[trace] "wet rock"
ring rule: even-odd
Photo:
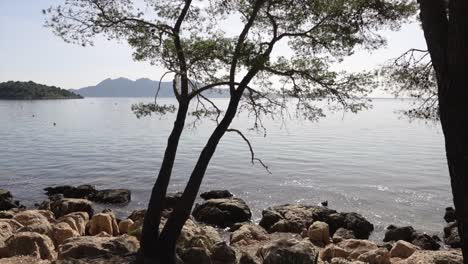
[[[455,209],[451,207],[447,207],[445,210],[444,220],[448,223],[457,221],[456,220],[456,213]]]
[[[108,189],[104,190],[99,190],[97,191],[89,197],[89,200],[99,203],[118,204],[126,203],[130,202],[131,198],[131,191],[127,189]]]
[[[119,230],[117,222],[115,217],[113,213],[101,213],[94,215],[91,219],[89,223],[89,234],[92,235],[96,235],[102,232],[106,232],[110,235],[116,236],[119,235]]]
[[[200,195],[201,198],[205,200],[214,199],[230,198],[234,195],[227,190],[213,190],[211,191],[205,192],[201,194]]]
[[[8,190],[0,188],[0,211],[13,209],[14,208],[21,208],[25,207],[21,205],[20,204],[18,201],[14,201],[12,195]]]
[[[327,246],[322,250],[320,251],[319,256],[321,260],[329,262],[334,258],[347,258],[349,254],[349,252],[348,252],[342,248],[337,246],[333,244],[331,244]]]
[[[368,239],[371,233],[374,229],[374,226],[362,216],[360,214],[352,212],[353,213],[345,213],[344,223],[343,227],[354,232],[355,237],[359,239]]]
[[[192,213],[196,220],[205,223],[225,228],[230,226],[236,223],[241,222],[250,221],[252,215],[250,209],[247,205],[242,199],[236,198],[231,198],[229,199],[211,199],[200,205],[198,203],[195,207],[194,211]]]
[[[231,234],[230,239],[230,243],[233,244],[243,245],[247,245],[255,243],[259,241],[263,241],[268,239],[267,232],[260,226],[253,224],[247,224],[249,225],[244,225],[242,226],[237,230],[232,233]]]
[[[364,253],[359,256],[358,259],[360,261],[371,264],[390,264],[390,254],[388,250],[384,248],[380,248],[378,249],[372,250]]]
[[[404,259],[410,257],[413,253],[419,249],[420,248],[410,243],[403,240],[400,240],[395,243],[390,251],[390,256],[392,257],[396,257]]]
[[[108,237],[88,236],[76,237],[66,240],[64,244],[60,245],[58,249],[58,259],[74,258],[77,259],[86,258],[90,258],[102,256],[125,255],[135,253],[139,247],[139,242],[135,237],[125,235],[117,237]]]
[[[430,236],[426,234],[420,233],[415,233],[412,238],[412,239],[411,243],[425,250],[438,250],[440,247],[440,245]]]
[[[219,242],[213,245],[211,249],[211,259],[214,264],[235,264],[236,262],[236,254],[234,250],[223,241],[224,242]]]
[[[129,227],[135,223],[130,219],[126,219],[121,221],[120,220],[118,227],[119,225],[119,230],[121,234],[125,234],[128,233]]]
[[[385,242],[403,240],[409,242],[413,241],[412,240],[413,236],[416,232],[413,227],[409,226],[404,226],[406,227],[395,227],[390,229],[386,231],[385,236],[383,240]]]
[[[130,219],[135,222],[139,220],[144,220],[145,215],[146,213],[146,209],[137,209],[139,210],[134,210],[128,217],[128,219]]]
[[[184,262],[184,264],[212,264],[211,260],[209,256],[209,252],[206,249],[198,247],[191,247],[193,248],[188,248],[184,250],[183,250],[179,253],[180,257]]]
[[[11,257],[16,256],[30,256],[41,259],[45,259],[52,260],[56,258],[56,254],[54,250],[54,245],[51,239],[47,236],[38,233],[30,232],[22,232],[11,235],[5,242],[5,248],[7,255]]]
[[[459,235],[457,222],[451,222],[453,223],[449,223],[444,229],[444,243],[448,245],[453,248],[461,248],[461,242],[460,235]]]
[[[173,209],[176,207],[177,203],[180,199],[181,198],[183,193],[181,192],[177,192],[175,193],[171,193],[167,194],[165,200],[163,204],[163,208],[166,209]]]
[[[280,264],[284,263],[307,264],[315,264],[318,256],[318,250],[313,246],[311,242],[307,240],[285,239],[278,240],[272,241],[271,242],[263,246],[258,250],[257,255],[263,260],[263,264]]]
[[[350,239],[354,239],[356,238],[353,231],[343,228],[339,228],[333,235],[333,242],[336,243],[343,241],[341,240]]]
[[[322,243],[325,245],[329,244],[331,242],[329,232],[329,228],[328,224],[324,222],[316,221],[309,228],[307,234],[308,232],[308,238],[313,242],[317,242]]]
[[[59,194],[62,194],[64,198],[87,198],[93,195],[96,191],[95,187],[92,185],[82,185],[75,187],[67,185],[62,185],[64,186],[49,187],[45,188],[46,194],[47,196],[51,196]]]
[[[86,212],[90,216],[94,215],[94,210],[91,202],[85,199],[66,198],[55,201],[54,200],[51,204],[51,210],[54,214],[56,218],[75,212]]]

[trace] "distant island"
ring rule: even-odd
[[[52,99],[82,99],[83,97],[70,91],[53,86],[49,86],[41,84],[36,83],[31,81],[27,82],[11,81],[0,83],[0,99],[13,100],[29,100]]]
[[[126,78],[120,77],[122,78],[113,79],[107,78],[96,85],[77,89],[71,89],[70,91],[85,97],[154,97],[160,83],[160,90],[158,94],[159,97],[174,97],[172,82],[162,82],[156,81],[146,78],[141,78],[134,81]],[[203,95],[210,97],[228,97],[230,92],[226,89],[215,89],[217,90],[206,91]]]

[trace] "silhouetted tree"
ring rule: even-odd
[[[420,49],[412,49],[404,54],[385,70],[396,85],[396,94],[408,95],[419,100],[420,106],[407,112],[412,117],[421,118],[440,119],[445,139],[446,152],[454,202],[464,258],[464,263],[468,263],[468,173],[468,42],[468,1],[458,0],[419,0],[420,18],[428,50]]]
[[[341,62],[343,58],[352,54],[358,48],[373,50],[385,44],[385,40],[376,31],[383,28],[395,28],[413,13],[415,7],[407,1],[357,0],[240,0],[226,1],[220,0],[202,1],[180,0],[145,1],[146,9],[143,13],[129,0],[67,0],[64,6],[55,7],[45,11],[49,16],[47,25],[65,40],[87,45],[95,35],[101,34],[110,39],[126,40],[134,49],[134,58],[162,64],[174,77],[174,90],[178,103],[177,107],[162,105],[156,103],[135,105],[133,109],[139,117],[154,112],[163,113],[178,110],[155,185],[152,191],[144,224],[140,252],[140,261],[147,263],[175,263],[176,241],[186,220],[189,216],[207,168],[220,140],[226,132],[236,132],[251,146],[241,131],[229,126],[239,110],[246,110],[252,113],[253,129],[264,129],[261,119],[267,115],[284,117],[288,102],[293,101],[296,114],[311,120],[324,116],[322,108],[316,105],[315,101],[327,101],[334,109],[356,112],[368,105],[365,96],[372,87],[371,75],[364,73],[334,72],[329,66]],[[200,154],[180,200],[160,232],[162,204],[168,187],[180,137],[188,114],[213,117],[217,125]],[[222,109],[203,94],[207,91],[222,86],[228,87],[230,95],[228,108]],[[222,22],[228,18],[239,18],[239,34],[227,34],[221,29]],[[288,56],[274,53],[274,48],[279,46],[287,47]],[[193,100],[198,101],[193,111],[188,107]],[[251,148],[251,162],[258,161]]]

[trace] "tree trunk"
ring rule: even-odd
[[[468,97],[468,2],[463,0],[450,0],[448,8],[448,15],[444,0],[420,0],[421,18],[427,44],[437,77],[439,106],[441,123],[445,139],[446,152],[454,202],[464,258],[464,263],[468,264],[468,234],[467,230],[468,224]]]
[[[183,130],[188,110],[189,103],[183,99],[181,99],[178,110],[176,119],[172,130],[168,140],[165,152],[156,183],[153,187],[144,220],[141,240],[140,240],[139,263],[157,263],[157,259],[166,254],[168,252],[161,250],[161,245],[159,245],[159,228],[162,209],[163,211],[163,202],[165,199],[168,186],[176,156],[179,140]],[[158,262],[162,264],[166,262]]]
[[[161,234],[161,244],[167,252],[175,252],[176,248],[176,242],[184,224],[190,215],[192,207],[196,198],[208,165],[215,151],[220,140],[223,136],[237,113],[237,109],[242,92],[237,91],[231,98],[225,116],[213,132],[201,153],[184,191],[180,201],[168,220]],[[167,262],[168,264],[172,264],[174,262]]]

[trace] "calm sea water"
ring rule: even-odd
[[[375,239],[381,239],[384,227],[389,224],[410,225],[429,233],[440,233],[442,229],[444,208],[452,204],[441,129],[437,123],[409,122],[394,111],[408,107],[409,102],[391,99],[377,99],[373,101],[374,108],[356,115],[339,113],[332,114],[316,123],[294,120],[284,123],[273,120],[266,120],[267,135],[247,130],[252,124],[245,115],[238,116],[233,126],[247,132],[258,156],[269,166],[272,174],[268,174],[261,166],[251,164],[248,148],[237,134],[228,133],[221,142],[204,179],[202,190],[228,189],[248,203],[253,210],[255,221],[261,217],[261,210],[269,206],[285,203],[317,204],[327,199],[331,208],[343,211],[357,211],[376,225]],[[42,189],[48,186],[67,184],[93,184],[100,188],[128,188],[132,190],[133,201],[125,207],[112,207],[122,216],[137,208],[145,207],[160,163],[173,120],[173,115],[137,119],[130,110],[131,103],[152,100],[137,98],[115,98],[91,99],[80,100],[34,101],[0,101],[0,187],[8,189],[25,204],[30,205],[45,199]],[[193,127],[192,119],[182,137],[170,190],[176,191],[182,190],[200,152],[213,127],[212,122],[206,121]],[[166,103],[175,102],[170,99],[163,99]],[[226,99],[218,99],[222,105]]]

